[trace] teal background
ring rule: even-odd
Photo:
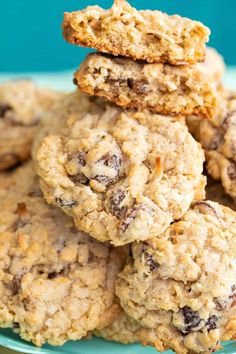
[[[88,50],[65,43],[61,35],[61,24],[64,11],[70,11],[85,7],[89,5],[98,4],[105,7],[110,7],[113,1],[107,0],[38,0],[0,0],[0,72],[51,71],[71,69],[77,66],[81,62]],[[171,14],[176,13],[203,21],[207,25],[212,29],[212,33],[210,45],[215,46],[225,57],[227,64],[236,65],[236,47],[235,43],[236,33],[236,0],[131,0],[131,4],[139,8],[144,8],[159,9]]]

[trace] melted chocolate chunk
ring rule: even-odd
[[[109,203],[110,204],[109,207],[110,212],[119,219],[123,218],[127,210],[127,207],[125,206],[121,206],[121,204],[125,198],[127,194],[127,192],[124,188],[120,187],[116,188],[112,191],[111,192]]]
[[[207,329],[209,331],[210,331],[217,328],[218,317],[215,315],[213,315],[209,317],[206,323]]]
[[[89,183],[89,179],[81,172],[80,171],[81,168],[86,165],[86,153],[85,153],[82,151],[77,152],[79,153],[69,156],[69,159],[72,160],[76,159],[77,161],[78,173],[75,175],[70,175],[70,178],[75,185],[81,184],[88,185]]]
[[[109,177],[105,175],[96,175],[93,179],[97,180],[98,182],[103,184],[106,186],[108,186],[116,182],[119,178],[123,161],[121,154],[116,154],[106,153],[96,162],[101,163],[110,168],[115,170],[116,173],[114,177],[112,178]]]
[[[139,95],[143,95],[149,92],[149,86],[147,81],[143,80],[136,80],[132,78],[129,78],[127,81],[127,86],[131,89],[137,94]]]
[[[71,181],[76,185],[82,184],[87,185],[89,184],[89,180],[84,174],[80,173],[75,176],[70,176]]]
[[[20,327],[19,323],[17,322],[13,322],[13,329],[19,329]]]
[[[108,76],[108,77],[105,78],[105,83],[106,83],[116,86],[124,86],[125,82],[126,84],[126,79],[122,78],[113,78]]]
[[[188,333],[195,329],[195,328],[199,326],[200,322],[202,321],[197,311],[193,311],[190,307],[186,306],[182,308],[182,313],[184,317],[184,322],[186,326],[186,327],[183,333],[187,334]]]
[[[21,286],[21,278],[23,278],[19,275],[15,275],[11,282],[9,286],[12,291],[12,295],[14,296],[15,294],[16,296],[19,291]]]
[[[63,270],[59,271],[61,272],[54,272],[56,271],[49,273],[48,274],[48,279],[52,280],[63,274]]]
[[[159,263],[153,260],[152,255],[148,253],[147,248],[144,244],[141,250],[141,252],[145,255],[145,259],[146,263],[149,267],[151,272],[152,272],[157,269],[160,265]]]
[[[146,261],[146,262],[150,269],[150,271],[153,271],[159,267],[159,263],[154,261],[151,255],[148,255]]]
[[[130,225],[135,219],[137,216],[137,215],[141,208],[141,205],[139,204],[137,205],[136,205],[132,208],[129,209],[120,224],[120,230],[122,233],[126,232],[126,231]]]
[[[60,198],[56,198],[56,202],[62,207],[66,207],[71,208],[76,205],[77,205],[77,202],[76,202],[72,200],[71,201],[69,200],[64,199]]]

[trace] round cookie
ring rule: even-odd
[[[154,330],[157,336],[165,342],[169,338],[168,346],[181,354],[191,351],[198,353],[212,351],[218,348],[220,337],[220,320],[223,315],[233,304],[236,291],[236,213],[230,209],[214,202],[206,201],[199,201],[191,208],[180,221],[174,223],[158,238],[153,238],[144,242],[132,244],[132,256],[129,263],[120,275],[116,284],[116,294],[119,298],[121,305],[129,316],[145,327]]]
[[[78,340],[97,327],[101,328],[110,324],[118,314],[118,307],[115,303],[114,294],[115,281],[125,259],[127,250],[119,248],[114,249],[108,244],[102,244],[75,228],[73,220],[64,214],[58,209],[47,205],[42,197],[37,178],[33,172],[32,164],[18,168],[15,172],[0,175],[0,202],[1,206],[0,219],[0,327],[12,327],[22,338],[40,346],[47,342],[53,345],[61,345],[68,340]]]
[[[51,107],[55,100],[59,98],[63,94],[41,89],[32,82],[33,81],[22,80],[18,81],[12,81],[6,82],[0,85],[0,171],[5,170],[29,158],[33,138],[37,128],[37,126],[43,112]]]
[[[75,112],[68,106],[67,121],[60,130],[56,129],[56,133],[52,132],[37,145],[34,155],[36,162],[36,169],[41,178],[41,187],[48,202],[59,207],[67,214],[72,216],[78,228],[89,233],[98,240],[103,241],[109,240],[115,245],[121,245],[137,240],[143,240],[159,234],[165,230],[173,220],[181,218],[193,201],[201,199],[204,194],[205,179],[202,174],[204,156],[201,147],[192,137],[185,126],[171,117],[156,115],[149,112],[142,112],[124,111],[103,101],[90,98],[84,95],[77,96],[73,93]],[[82,101],[86,108],[82,111]]]
[[[218,109],[218,112],[214,119],[214,124],[206,121],[207,120],[192,119],[188,122],[191,131],[196,138],[202,145],[206,153],[207,167],[208,172],[215,180],[220,180],[227,194],[229,194],[236,202],[236,92],[224,91],[222,93],[222,102]]]

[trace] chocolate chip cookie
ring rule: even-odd
[[[135,60],[144,60],[148,62],[167,63],[177,65],[187,63],[192,64],[200,61],[204,61],[205,55],[205,45],[209,38],[210,30],[199,22],[178,16],[179,15],[170,16],[159,11],[153,11],[147,10],[139,11],[129,5],[127,1],[123,0],[115,0],[113,5],[110,10],[105,10],[97,6],[90,6],[83,10],[69,13],[65,13],[63,25],[64,38],[70,43],[97,49],[98,51],[122,56],[130,57]]]
[[[32,170],[32,163],[19,168],[14,173],[4,173],[0,175],[0,202],[1,206],[0,217],[0,327],[10,327],[24,339],[40,346],[47,342],[53,345],[61,345],[68,340],[77,340],[96,328],[103,328],[114,321],[118,307],[114,301],[114,283],[121,268],[126,255],[125,250],[120,248],[113,249],[109,244],[99,243],[88,235],[76,229],[72,220],[57,208],[48,206],[42,197],[37,178]]]
[[[63,127],[60,132],[52,133],[43,139],[34,155],[36,162],[36,169],[41,178],[41,187],[48,202],[59,207],[67,214],[72,216],[78,228],[89,233],[100,241],[110,240],[114,245],[121,245],[137,240],[143,240],[162,233],[173,220],[181,218],[194,200],[202,199],[204,193],[205,179],[202,175],[203,163],[203,152],[199,144],[193,139],[186,126],[176,121],[175,118],[157,115],[146,112],[125,111],[106,103],[84,95],[83,101],[72,93],[75,100],[73,107],[81,107],[73,112],[70,105],[67,115],[67,127]],[[82,112],[82,102],[87,108]],[[66,118],[66,111],[62,114]]]
[[[210,57],[205,64],[175,66],[161,63],[155,64],[146,63],[142,61],[134,61],[128,58],[109,56],[104,54],[96,53],[89,54],[88,56],[74,76],[74,82],[83,91],[91,95],[100,96],[105,98],[122,107],[142,110],[147,109],[153,112],[166,115],[170,114],[175,115],[189,115],[193,114],[210,119],[215,114],[219,99],[218,89],[218,81],[215,81],[215,77],[220,75],[222,70],[220,65],[212,67],[211,56],[215,56],[221,64],[221,58],[218,59],[216,54],[209,50]]]
[[[206,201],[200,201],[195,204],[184,216],[180,221],[174,223],[158,238],[150,239],[144,242],[132,244],[132,255],[128,264],[118,278],[116,286],[116,293],[120,300],[121,305],[129,316],[146,328],[153,329],[157,337],[163,339],[164,343],[169,339],[168,346],[178,353],[194,352],[198,353],[214,351],[218,348],[221,328],[220,321],[225,312],[233,306],[236,290],[236,213],[230,209],[214,202]]]
[[[38,123],[44,111],[50,108],[51,106],[62,94],[48,90],[39,89],[31,80],[24,80],[22,81],[11,81],[3,83],[0,87],[0,171],[5,170],[29,158],[33,138],[37,128]]]

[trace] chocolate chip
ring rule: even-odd
[[[118,187],[111,191],[111,192],[109,200],[109,209],[112,215],[116,216],[119,219],[123,218],[127,210],[127,207],[125,206],[121,206],[122,201],[123,202],[127,195],[127,191],[123,188],[122,187]]]
[[[0,118],[3,118],[4,117],[6,112],[14,110],[13,109],[13,107],[8,104],[3,104],[5,103],[1,104],[0,105]]]
[[[20,327],[19,323],[17,322],[13,322],[13,329],[19,329]]]
[[[147,94],[145,93],[149,92],[149,86],[147,81],[143,80],[136,80],[132,78],[129,78],[127,81],[127,86],[131,89],[136,93],[140,95]]]
[[[147,260],[146,258],[146,262],[150,269],[150,271],[153,271],[159,267],[159,263],[154,261],[155,260],[153,260],[151,255],[148,255]]]
[[[213,315],[209,317],[206,323],[207,329],[209,331],[210,331],[217,328],[217,324],[218,318],[216,315]]]
[[[75,176],[71,176],[69,177],[74,184],[77,185],[82,184],[87,185],[89,184],[89,180],[84,174],[80,173],[79,173]]]
[[[74,154],[73,158],[77,158],[79,168],[81,166],[85,166],[86,162],[86,153],[82,151],[80,151],[75,155]]]
[[[121,232],[124,233],[137,216],[137,215],[141,208],[141,205],[139,204],[137,205],[136,205],[132,208],[130,208],[127,212],[125,216],[121,222],[119,227]]]
[[[10,284],[9,285],[9,286],[12,291],[12,295],[14,295],[12,296],[17,295],[17,293],[18,293],[21,286],[21,279],[22,277],[18,275],[15,275]]]
[[[202,320],[201,319],[197,311],[193,311],[189,306],[186,306],[182,308],[182,313],[184,317],[184,322],[186,326],[186,327],[183,332],[184,333],[186,334],[198,327]]]
[[[108,75],[105,79],[105,83],[107,83],[111,85],[118,86],[124,86],[125,83],[126,85],[126,79],[120,78],[113,78],[109,76]]]
[[[228,165],[227,173],[230,179],[232,180],[236,180],[236,164],[235,162],[231,162],[229,166]]]
[[[77,205],[77,202],[72,200],[71,201],[69,200],[64,199],[60,198],[56,198],[56,202],[62,207],[66,207],[71,208],[76,205]]]
[[[103,163],[105,167],[106,166],[114,170],[115,170],[115,176],[112,178],[108,176],[104,175],[96,175],[93,179],[97,180],[98,182],[103,184],[106,186],[108,186],[116,182],[119,178],[121,171],[122,164],[123,160],[121,154],[117,153],[112,154],[108,152],[109,153],[104,154],[97,162],[99,163]]]
[[[151,272],[158,268],[160,265],[159,263],[153,260],[152,256],[147,250],[147,246],[145,245],[143,245],[141,251],[145,256],[145,261],[146,263],[149,267]]]
[[[71,155],[69,155],[69,162],[73,160],[74,163],[75,161],[76,167],[76,174],[73,174],[68,171],[69,177],[75,185],[82,184],[87,185],[89,184],[89,180],[80,170],[82,167],[86,165],[86,153],[82,151],[79,151],[78,153]]]

